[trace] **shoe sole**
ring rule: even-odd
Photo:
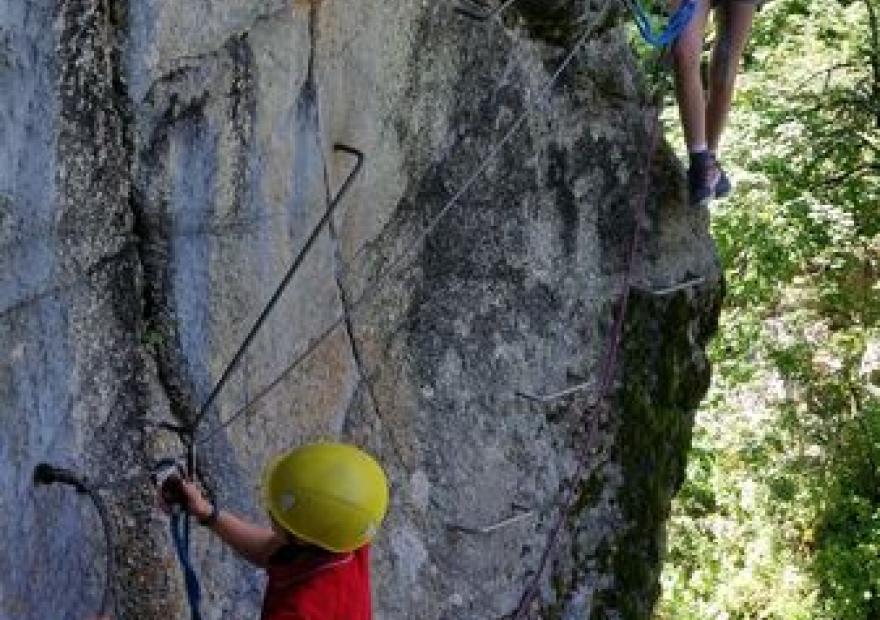
[[[726,176],[722,176],[716,183],[710,194],[695,201],[690,202],[691,206],[695,208],[704,207],[708,207],[713,199],[722,199],[727,197],[731,193],[732,187],[730,182]]]
[[[732,189],[732,185],[728,178],[722,172],[722,176],[721,176],[716,184],[714,194],[715,198],[724,198],[730,195]]]

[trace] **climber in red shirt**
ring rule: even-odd
[[[195,484],[185,481],[181,483],[182,501],[189,513],[245,559],[267,571],[268,577],[261,620],[372,620],[369,560],[369,545],[384,517],[388,500],[387,480],[381,467],[372,457],[351,445],[324,443],[300,447],[278,458],[266,468],[263,479],[263,500],[272,522],[272,527],[259,526],[242,519],[208,501]]]

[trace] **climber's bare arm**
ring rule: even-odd
[[[271,528],[263,527],[244,520],[224,510],[219,510],[216,521],[209,527],[222,540],[246,560],[259,567],[264,568],[268,565],[269,559],[278,549],[286,544],[285,539]]]
[[[285,537],[271,528],[254,524],[224,510],[220,510],[216,519],[209,527],[219,538],[246,560],[259,567],[266,567],[272,554],[287,543]],[[183,481],[182,486],[188,510],[196,519],[203,520],[209,517],[214,508],[194,483]]]

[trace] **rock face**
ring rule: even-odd
[[[72,467],[100,485],[112,516],[116,618],[186,618],[184,589],[162,518],[155,514],[143,473],[153,460],[182,451],[176,436],[150,424],[158,420],[189,422],[356,161],[333,146],[341,142],[365,152],[365,166],[198,431],[200,466],[223,506],[263,520],[257,499],[260,473],[268,457],[282,449],[319,438],[342,438],[368,448],[384,463],[392,483],[392,509],[373,550],[376,618],[496,619],[516,609],[560,517],[563,524],[530,614],[536,618],[648,618],[657,593],[664,519],[683,474],[694,409],[709,383],[704,347],[714,328],[723,287],[705,216],[681,201],[680,171],[666,146],[647,165],[653,117],[618,15],[601,3],[523,0],[498,22],[472,23],[444,3],[239,0],[0,0],[0,473],[0,571],[0,618],[82,618],[95,609],[103,588],[105,543],[92,507],[68,488],[32,488],[31,471],[41,460]],[[257,617],[263,577],[199,530],[192,544],[207,619]],[[481,176],[423,239],[423,233],[547,82],[584,26],[594,31],[541,104]],[[698,284],[658,294],[631,291],[620,353],[607,365],[636,223],[642,230],[630,279],[641,289],[667,288],[700,277]],[[549,404],[521,398],[516,393],[551,393],[585,381],[589,388]],[[604,369],[614,370],[603,406],[592,407]],[[279,377],[345,311],[349,314],[295,367]],[[218,426],[259,395],[252,409],[225,428]],[[647,179],[647,214],[637,217]],[[573,498],[561,516],[559,494]]]

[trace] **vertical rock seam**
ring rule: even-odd
[[[130,209],[131,111],[122,74],[119,47],[127,6],[118,0],[65,0],[58,5],[60,118],[57,144],[59,213],[58,231],[62,270],[67,274],[90,272],[89,286],[71,296],[69,338],[75,355],[72,364],[85,377],[75,389],[74,414],[91,420],[82,430],[93,435],[86,444],[88,477],[112,481],[122,473],[137,470],[146,460],[143,441],[143,417],[149,408],[146,368],[139,339],[143,332],[142,275]],[[153,498],[148,488],[116,485],[108,497],[118,548],[108,551],[116,555],[116,618],[167,618],[177,607],[168,601],[161,535],[152,524]]]
[[[353,395],[343,425],[349,422],[349,414],[353,408],[364,406],[372,410],[373,415],[383,423],[396,456],[401,463],[406,463],[393,429],[385,425],[370,371],[366,366],[363,353],[359,344],[353,320],[350,314],[351,304],[344,280],[339,274],[339,269],[347,268],[342,259],[339,235],[335,219],[331,218],[328,224],[328,232],[333,246],[334,258],[337,268],[334,272],[334,280],[343,310],[346,314],[343,324],[350,350],[358,375],[359,388]],[[326,203],[329,204],[333,198],[328,164],[325,152],[320,140],[324,133],[320,116],[321,105],[316,81],[318,37],[318,22],[320,18],[320,2],[310,3],[309,16],[309,29],[310,51],[307,77],[300,95],[300,101],[313,103],[307,114],[313,125],[314,134],[318,139],[316,147],[321,153],[324,176]],[[359,402],[363,393],[366,395],[366,403]]]

